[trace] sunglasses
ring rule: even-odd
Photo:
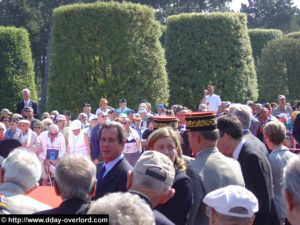
[[[26,112],[31,112],[33,111],[27,110],[23,111]]]
[[[48,126],[53,125],[51,123],[47,123],[49,124],[45,124]]]
[[[5,119],[5,120],[2,121],[4,122],[9,122],[10,120],[9,119]]]
[[[1,127],[0,130],[4,131],[3,127],[2,129]]]
[[[121,122],[121,124],[125,125],[129,123],[127,122]]]
[[[41,127],[34,127],[34,129],[41,129]]]
[[[101,116],[101,118],[107,118],[107,116]]]

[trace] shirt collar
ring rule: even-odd
[[[241,141],[235,149],[233,153],[233,157],[237,160],[241,151],[241,150],[243,146],[246,141],[247,140],[243,139]]]
[[[124,156],[122,153],[120,156],[119,156],[115,159],[114,160],[107,163],[104,163],[103,166],[105,166],[105,170],[106,169],[104,174],[103,177],[119,162]]]

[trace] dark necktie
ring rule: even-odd
[[[97,183],[98,185],[100,183],[106,170],[106,168],[107,167],[103,166],[100,171],[98,175],[97,180],[98,180]]]

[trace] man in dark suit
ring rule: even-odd
[[[37,103],[33,102],[34,101],[30,101],[30,92],[27,88],[22,90],[22,95],[24,100],[17,103],[17,106],[16,113],[22,114],[23,109],[26,107],[31,107],[33,109],[34,113],[34,118],[38,118],[39,116],[38,112],[37,111]]]
[[[123,192],[127,191],[126,185],[127,181],[127,172],[132,169],[132,168],[126,159],[124,158],[123,151],[125,144],[127,135],[125,130],[121,123],[114,122],[107,123],[103,123],[100,130],[98,134],[99,138],[99,144],[101,155],[104,161],[104,162],[97,165],[97,185],[96,194],[93,200],[95,200],[103,196],[108,193],[115,192]]]
[[[94,196],[96,188],[96,167],[93,163],[88,157],[77,154],[71,154],[61,159],[56,167],[55,174],[55,188],[57,195],[60,195],[64,201],[60,205],[59,207],[53,209],[42,211],[35,214],[83,214],[87,212],[89,204],[88,204],[92,196]]]
[[[293,135],[297,142],[300,143],[300,113],[296,116],[293,129]],[[297,145],[296,148],[299,148]]]
[[[258,146],[254,143],[244,138],[243,135],[242,124],[236,116],[232,115],[230,115],[219,118],[217,124],[220,134],[218,141],[218,147],[223,154],[234,158],[239,161],[244,179],[246,188],[255,194],[259,202],[259,212],[257,213],[253,225],[279,225],[279,221],[274,204],[274,196],[272,184],[272,174],[271,167],[264,152],[257,148]]]

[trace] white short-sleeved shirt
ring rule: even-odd
[[[217,111],[219,106],[221,105],[221,100],[219,96],[214,94],[212,95],[207,95],[205,100],[205,104],[209,103],[208,106],[208,111]]]

